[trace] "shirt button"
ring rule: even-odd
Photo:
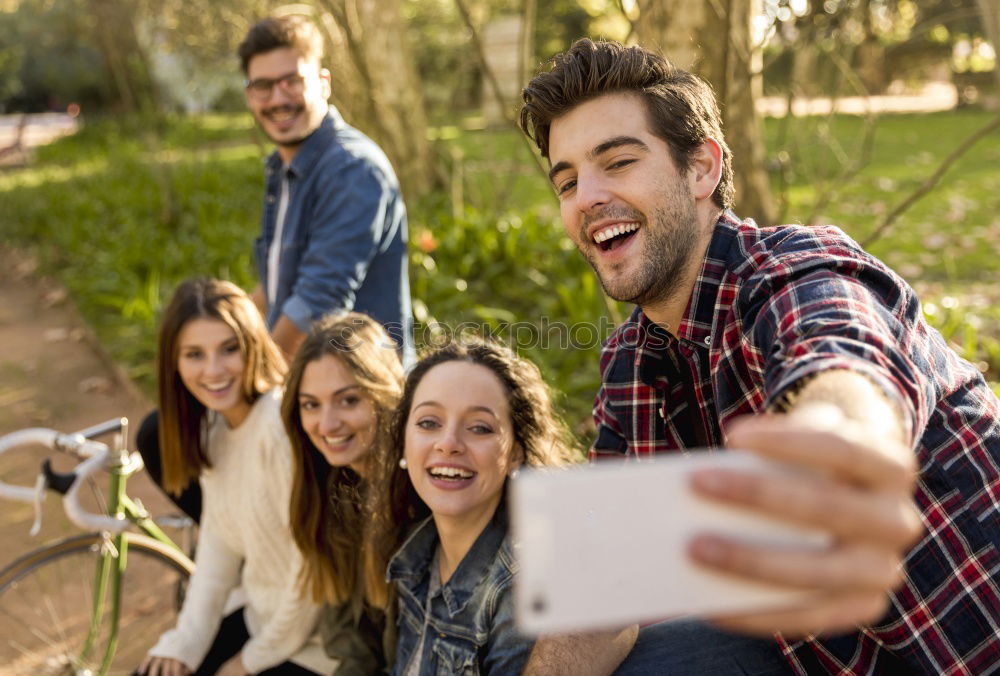
[[[710,346],[711,344],[711,336],[706,336],[704,340],[705,345]]]
[[[268,204],[272,204],[275,202],[276,198],[274,194],[268,194],[267,199]]]

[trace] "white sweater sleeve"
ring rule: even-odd
[[[238,585],[242,558],[233,552],[214,534],[211,519],[211,512],[206,511],[200,529],[195,560],[196,568],[191,577],[176,627],[164,633],[149,654],[155,656],[168,657],[180,660],[193,671],[197,669],[205,657],[218,631],[229,592]]]
[[[284,576],[281,592],[275,610],[258,632],[254,634],[242,649],[242,662],[249,672],[258,672],[284,662],[299,651],[316,629],[321,607],[301,595],[299,580],[303,560],[292,536],[289,519],[289,506],[291,494],[292,472],[291,448],[283,429],[279,428],[272,438],[265,457],[268,468],[267,498],[281,509],[281,521],[284,527],[268,535],[269,542],[257,554],[268,557],[277,571]]]

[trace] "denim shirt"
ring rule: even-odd
[[[513,579],[517,571],[508,533],[506,513],[501,506],[450,578],[431,599],[429,620],[420,661],[420,676],[452,674],[474,675],[479,674],[516,675],[524,668],[535,641],[517,633],[513,616]],[[399,597],[398,638],[394,676],[403,675],[419,644],[425,625],[430,566],[439,541],[433,518],[419,524],[390,562],[387,578],[396,582]]]
[[[275,233],[283,174],[287,173],[289,194],[282,234],[275,302],[269,306],[266,320],[271,329],[283,314],[302,332],[307,332],[312,322],[329,312],[354,310],[371,316],[383,324],[407,357],[412,353],[412,320],[408,273],[406,212],[397,179],[386,157],[375,143],[345,122],[333,106],[318,128],[304,141],[287,168],[276,151],[266,161],[266,183],[261,236],[253,243],[256,265],[263,288],[268,288],[267,257]]]

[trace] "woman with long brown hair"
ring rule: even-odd
[[[292,540],[288,511],[292,482],[292,455],[280,418],[281,386],[286,365],[249,296],[231,282],[201,278],[180,284],[162,318],[158,355],[161,464],[165,488],[176,493],[195,479],[200,480],[204,496],[195,566],[176,628],[164,633],[139,670],[152,675],[276,673],[287,674],[329,673],[336,664],[324,654],[316,629],[320,606],[300,599],[297,579],[303,562]],[[247,605],[224,618],[224,608],[231,590],[242,585]]]
[[[305,561],[300,582],[303,595],[326,605],[321,625],[328,654],[339,660],[338,674],[371,674],[382,670],[392,660],[394,649],[382,609],[387,605],[388,588],[383,571],[363,564],[368,551],[366,502],[370,481],[378,461],[374,450],[387,447],[389,419],[401,393],[403,373],[395,344],[378,322],[357,312],[327,317],[315,323],[291,364],[282,405],[282,416],[293,450],[294,475],[290,509],[293,537]]]
[[[534,643],[517,632],[513,624],[511,584],[516,571],[508,530],[505,504],[507,477],[521,465],[561,465],[583,459],[572,447],[568,433],[553,411],[550,395],[535,364],[490,341],[453,342],[423,358],[409,374],[397,408],[377,490],[373,491],[374,566],[394,581],[399,597],[399,632],[394,675],[417,676],[440,673],[519,674]]]

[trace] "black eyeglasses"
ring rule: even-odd
[[[290,73],[275,79],[265,78],[260,78],[247,81],[245,87],[249,96],[257,100],[266,100],[270,98],[276,85],[287,95],[294,96],[303,93],[305,78],[297,73]]]

